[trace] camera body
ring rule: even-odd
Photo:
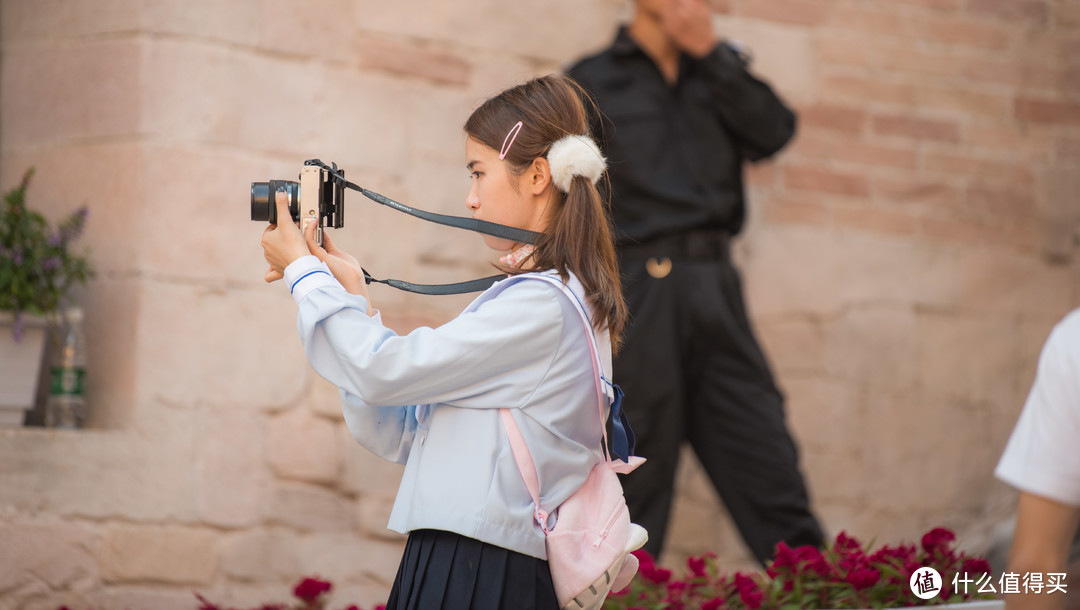
[[[336,180],[327,170],[317,166],[305,165],[301,170],[298,181],[276,180],[251,183],[251,221],[267,221],[271,224],[277,224],[278,220],[277,216],[276,193],[279,188],[283,189],[289,201],[289,210],[292,221],[299,223],[302,231],[306,230],[309,224],[317,223],[316,232],[317,243],[323,244],[323,227],[339,228],[343,227],[344,191],[343,179],[344,171],[338,169],[334,163],[333,169],[343,180]]]

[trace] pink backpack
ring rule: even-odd
[[[638,560],[630,552],[641,548],[647,540],[647,531],[631,522],[617,473],[627,474],[645,461],[642,457],[631,457],[633,438],[624,414],[620,413],[621,392],[613,385],[615,398],[612,410],[615,452],[623,449],[625,460],[611,460],[606,428],[602,425],[604,460],[593,467],[582,486],[558,507],[556,524],[552,529],[547,528],[548,514],[539,507],[539,487],[535,466],[521,433],[508,409],[499,409],[515,459],[535,506],[534,518],[546,534],[547,556],[558,601],[563,610],[598,610],[610,591],[625,588],[638,570]],[[555,277],[529,274],[530,278],[545,280],[560,288],[576,305],[589,337],[601,422],[605,420],[603,408],[604,401],[610,401],[603,385],[602,366],[591,324],[580,302],[574,293]]]

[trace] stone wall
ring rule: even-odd
[[[0,0],[0,189],[9,188],[30,165],[38,167],[29,202],[54,218],[86,202],[92,211],[86,236],[99,276],[81,296],[87,310],[91,365],[91,428],[76,432],[10,430],[0,433],[0,608],[193,608],[192,589],[233,605],[284,599],[300,575],[319,574],[336,582],[335,606],[380,601],[393,577],[403,540],[383,529],[400,472],[353,444],[340,419],[335,392],[309,370],[295,336],[293,303],[282,288],[262,283],[261,229],[244,207],[249,181],[292,177],[307,157],[336,161],[359,183],[422,208],[463,215],[467,181],[460,124],[486,96],[605,44],[628,7],[621,1],[482,2],[302,0]],[[1031,382],[1039,348],[1053,322],[1080,302],[1076,241],[1080,143],[1080,1],[1068,0],[712,0],[719,30],[754,47],[757,69],[801,112],[800,136],[777,160],[751,170],[751,222],[738,244],[751,311],[786,394],[817,510],[828,528],[883,542],[914,537],[933,524],[957,527],[978,547],[989,524],[1009,513],[1011,495],[989,475]],[[341,242],[378,275],[421,281],[465,279],[489,273],[490,255],[473,235],[435,227],[352,197]],[[690,553],[715,550],[728,567],[746,567],[749,557],[695,463],[683,469],[669,564]],[[390,324],[401,331],[449,319],[470,297],[415,297],[376,287],[374,295]]]

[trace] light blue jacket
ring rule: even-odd
[[[307,255],[288,266],[284,278],[299,306],[298,327],[308,359],[316,372],[340,388],[345,421],[355,439],[376,454],[406,466],[387,527],[400,533],[427,528],[450,531],[545,560],[545,535],[533,522],[533,503],[517,468],[497,409],[509,406],[536,463],[543,509],[551,513],[582,484],[592,467],[600,461],[601,421],[586,328],[570,299],[559,288],[524,275],[501,281],[479,296],[460,316],[437,328],[421,327],[402,337],[382,325],[379,316],[367,316],[368,302],[362,297],[348,294],[315,257]],[[604,371],[611,371],[611,344],[606,331],[595,333]],[[572,275],[567,285],[585,303],[580,283]]]

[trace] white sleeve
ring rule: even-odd
[[[299,259],[286,270],[286,279],[301,278],[290,284],[299,306],[298,327],[308,359],[316,372],[353,397],[352,403],[383,407],[437,403],[474,408],[518,407],[525,402],[542,380],[556,354],[562,335],[562,309],[556,289],[542,282],[518,282],[491,300],[437,328],[421,328],[401,337],[366,313],[368,305],[364,298],[347,293],[333,278],[318,272],[318,260]]]
[[[1073,506],[1080,506],[1080,385],[1080,313],[1073,313],[1057,325],[1051,333],[1041,353],[1035,380],[1021,414],[995,471],[997,477],[1018,489]]]

